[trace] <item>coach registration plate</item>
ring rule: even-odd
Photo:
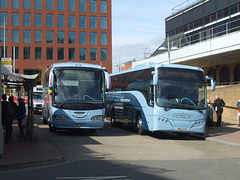
[[[177,131],[187,131],[187,128],[176,128]]]
[[[86,123],[74,123],[75,126],[86,126]]]

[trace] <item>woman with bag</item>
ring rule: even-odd
[[[239,121],[239,125],[237,126],[240,126],[240,98],[237,103],[237,107],[239,112],[238,111]]]

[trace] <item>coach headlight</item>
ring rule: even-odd
[[[69,118],[67,116],[58,114],[57,115],[53,115],[52,118],[54,120],[67,120]]]
[[[105,116],[101,115],[97,115],[95,116],[94,116],[90,119],[93,120],[104,120],[105,118]]]

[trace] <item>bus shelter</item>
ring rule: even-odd
[[[20,91],[23,87],[26,93],[27,91],[27,97],[28,101],[25,101],[27,105],[27,109],[26,126],[26,135],[30,137],[31,143],[33,143],[34,131],[34,121],[33,102],[33,86],[35,86],[35,79],[37,78],[38,74],[30,75],[26,75],[17,73],[13,73],[6,68],[6,67],[2,65],[1,68],[1,78],[2,82],[1,93],[2,91],[2,87],[6,87],[12,89],[16,89],[17,93],[17,99],[21,96]],[[1,110],[0,116],[2,121],[2,108],[0,105],[0,112]],[[0,136],[3,136],[3,133],[0,133]],[[2,140],[3,138],[4,137],[0,137]]]

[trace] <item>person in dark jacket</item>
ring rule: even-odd
[[[6,94],[3,94],[2,97],[2,126],[5,127],[6,126],[7,118],[7,114],[8,102],[7,100],[6,102],[7,98]]]
[[[24,134],[23,127],[23,123],[22,125],[24,118],[25,120],[26,113],[26,109],[24,100],[21,98],[18,99],[19,103],[17,116],[18,124],[20,132],[19,136],[23,136]]]
[[[12,127],[13,121],[16,117],[17,107],[16,103],[14,103],[14,96],[10,96],[8,100],[9,101],[7,109],[7,113],[5,114],[7,114],[6,129],[6,142],[5,142],[7,145],[12,136]]]
[[[223,107],[225,106],[225,103],[222,98],[221,100],[219,97],[220,96],[216,96],[216,98],[214,102],[214,105],[215,111],[217,115],[217,122],[216,126],[219,127],[221,126],[222,120]]]

